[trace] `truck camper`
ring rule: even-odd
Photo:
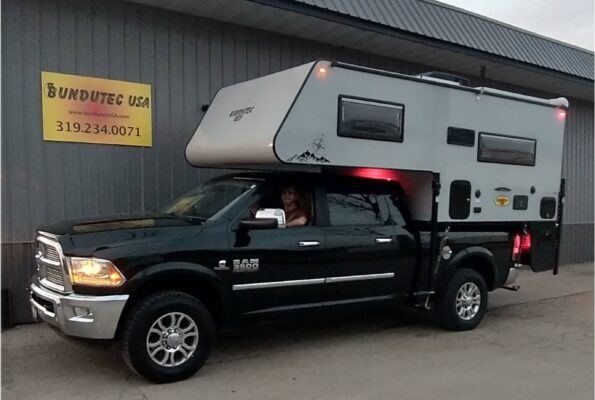
[[[248,317],[317,309],[404,304],[434,313],[443,328],[458,331],[476,328],[485,314],[489,292],[501,288],[518,290],[515,279],[518,268],[557,272],[564,189],[561,171],[566,98],[542,99],[484,87],[470,87],[465,80],[445,74],[405,75],[327,60],[321,60],[221,89],[215,96],[186,148],[186,159],[192,166],[247,170],[215,178],[186,193],[158,213],[101,220],[69,221],[38,229],[38,271],[30,287],[33,315],[46,321],[66,335],[83,338],[119,340],[126,363],[140,375],[155,382],[170,382],[194,375],[208,357],[216,328]]]

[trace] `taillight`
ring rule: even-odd
[[[521,247],[521,251],[524,252],[529,252],[531,249],[531,237],[529,233],[527,233],[522,236]]]
[[[521,250],[521,236],[520,234],[516,234],[514,237],[513,251],[512,256],[513,260],[518,260]]]
[[[529,233],[524,233],[522,234],[515,234],[514,239],[512,256],[513,260],[518,261],[522,253],[528,253],[531,249],[531,237]]]

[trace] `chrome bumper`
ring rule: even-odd
[[[515,283],[520,265],[516,264],[514,264],[516,265],[510,268],[505,282],[503,286],[509,286]]]
[[[56,327],[63,333],[70,336],[95,339],[110,339],[114,338],[121,314],[129,295],[93,296],[70,294],[58,294],[32,283],[31,288],[30,301],[34,319],[45,321]]]

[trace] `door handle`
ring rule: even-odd
[[[299,244],[299,247],[316,247],[320,245],[320,242],[318,241],[301,241],[297,244]]]
[[[393,239],[391,238],[376,238],[376,243],[379,244],[392,243],[393,241]]]

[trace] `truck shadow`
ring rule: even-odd
[[[212,354],[203,371],[190,380],[198,378],[208,370],[208,375],[220,373],[219,364],[236,362],[300,348],[305,349],[350,341],[363,336],[373,341],[376,335],[382,335],[393,330],[395,334],[422,337],[433,335],[439,330],[429,313],[403,308],[379,308],[375,309],[308,313],[296,314],[266,319],[252,319],[230,329],[223,330],[218,333]],[[48,329],[43,331],[43,338],[38,350],[42,350],[34,356],[36,361],[31,368],[41,375],[60,376],[60,368],[51,368],[54,363],[67,363],[73,380],[83,379],[87,375],[95,375],[98,382],[106,381],[127,383],[135,386],[149,383],[130,372],[121,358],[118,345],[110,342],[93,342],[70,339]],[[10,386],[10,379],[4,383]]]
[[[409,308],[390,308],[386,307],[353,311],[345,311],[341,310],[332,312],[298,313],[272,319],[254,319],[245,321],[236,327],[219,332],[212,357],[207,363],[211,364],[254,356],[271,351],[280,351],[298,344],[302,346],[317,345],[330,341],[336,342],[350,339],[357,336],[382,334],[392,330],[399,330],[408,335],[419,336],[428,336],[436,333],[439,329],[431,313],[419,311]]]

